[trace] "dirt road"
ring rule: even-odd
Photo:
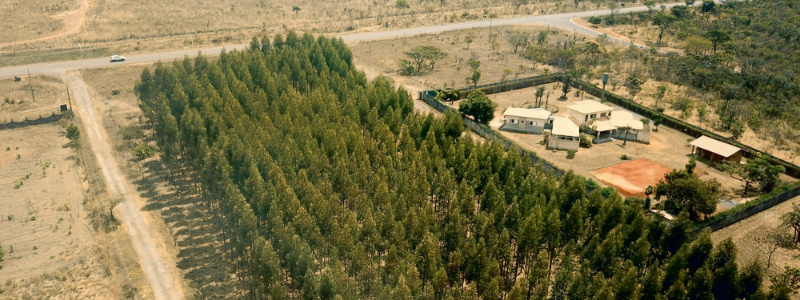
[[[156,299],[182,299],[174,286],[172,279],[169,275],[163,260],[152,240],[140,213],[134,204],[128,192],[122,173],[112,155],[111,148],[106,135],[94,110],[92,102],[82,77],[78,72],[74,71],[60,74],[73,92],[74,100],[92,148],[100,165],[110,192],[124,197],[124,201],[120,203],[118,207],[140,261],[143,270],[149,281],[155,295]]]

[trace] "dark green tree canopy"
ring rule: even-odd
[[[459,111],[464,115],[469,116],[478,123],[487,124],[494,118],[494,111],[497,106],[497,104],[493,102],[481,91],[474,91],[469,94],[467,99],[461,102],[459,106]]]

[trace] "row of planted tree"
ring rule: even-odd
[[[448,114],[441,118],[413,113],[413,103],[406,90],[393,88],[389,79],[379,77],[371,83],[354,67],[350,51],[341,40],[290,33],[254,41],[246,51],[225,53],[213,61],[201,56],[145,70],[135,88],[144,113],[154,128],[160,156],[176,177],[197,178],[209,206],[215,211],[221,238],[229,248],[244,295],[259,299],[659,299],[687,299],[784,298],[792,289],[780,282],[767,291],[760,288],[764,273],[758,261],[739,268],[734,245],[729,239],[714,247],[707,231],[691,242],[688,232],[691,223],[685,213],[671,224],[646,217],[641,201],[625,201],[617,194],[607,198],[596,192],[586,197],[584,178],[569,173],[557,181],[512,151],[506,152],[496,144],[475,142],[464,133],[460,117]]]

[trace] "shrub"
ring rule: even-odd
[[[621,160],[630,160],[630,157],[625,154],[622,154],[620,157]]]
[[[121,127],[120,132],[123,137],[123,139],[128,140],[144,138],[145,137],[144,133],[139,126],[135,125],[128,125],[130,126]]]
[[[606,198],[611,196],[615,191],[615,189],[611,187],[606,187],[602,189],[601,190],[601,194]]]
[[[592,189],[596,189],[598,186],[598,184],[591,179],[586,179],[585,184],[587,188]]]
[[[567,159],[573,159],[575,157],[576,153],[576,151],[572,150],[568,150],[567,153]]]
[[[137,161],[141,161],[151,157],[155,154],[155,148],[147,144],[140,144],[133,149],[133,154],[134,158],[133,160]]]

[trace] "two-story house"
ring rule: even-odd
[[[568,115],[572,120],[575,123],[579,125],[589,124],[596,119],[603,119],[607,120],[611,115],[613,108],[593,100],[584,100],[582,101],[578,101],[566,107],[569,109]]]

